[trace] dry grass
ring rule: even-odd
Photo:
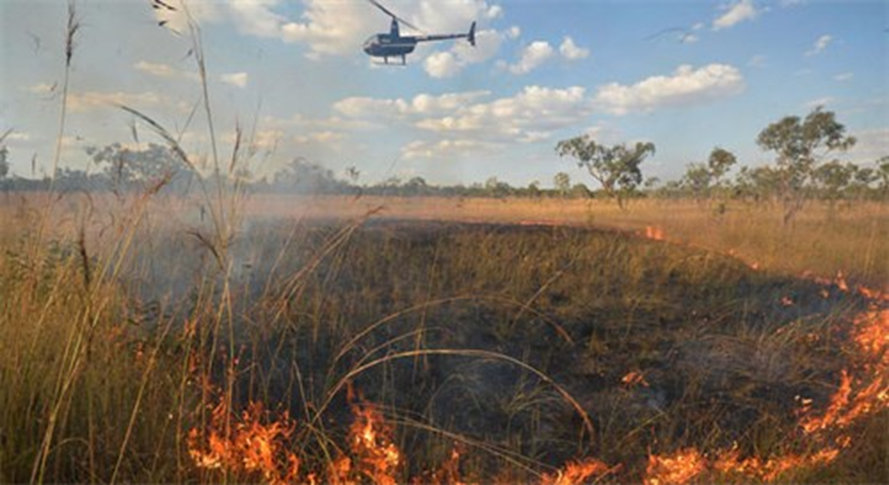
[[[724,214],[717,216],[714,212],[691,201],[645,200],[633,201],[627,211],[621,211],[614,203],[603,201],[544,199],[491,199],[344,197],[334,196],[300,197],[262,195],[252,198],[245,210],[249,216],[268,218],[348,218],[357,216],[372,207],[384,207],[381,217],[423,221],[454,221],[523,224],[529,223],[613,228],[632,231],[643,231],[650,226],[661,228],[668,240],[732,254],[770,269],[797,276],[806,271],[831,278],[840,271],[853,280],[872,286],[887,288],[889,280],[889,205],[876,203],[860,203],[831,213],[826,205],[812,203],[798,218],[792,227],[781,227],[781,208],[760,204],[731,203]]]
[[[611,202],[568,199],[486,199],[263,195],[246,198],[239,214],[247,220],[272,220],[279,219],[344,221],[354,219],[381,208],[376,217],[399,220],[552,225],[607,228],[643,233],[647,227],[658,227],[669,241],[734,255],[745,261],[793,276],[809,273],[831,278],[842,272],[848,280],[889,290],[889,205],[876,203],[860,203],[831,213],[826,205],[812,203],[792,227],[781,227],[781,208],[735,202],[720,216],[692,201],[635,200],[625,212]],[[177,218],[155,217],[155,223],[182,229],[200,218],[201,200],[173,197],[158,197],[151,200],[148,214],[175,214]],[[121,204],[113,195],[69,195],[57,210],[53,228],[57,231],[73,231],[84,208],[112,207]],[[48,195],[12,193],[0,196],[0,218],[14,221],[29,204],[33,207]],[[0,228],[0,238],[17,232],[13,221]],[[92,230],[102,230],[98,222]]]
[[[393,443],[411,452],[399,478],[419,476],[443,459],[455,440],[469,448],[461,472],[480,481],[496,475],[526,482],[571,458],[592,456],[623,467],[613,480],[642,481],[649,452],[666,457],[676,449],[724,450],[737,440],[744,454],[765,458],[809,450],[795,428],[794,394],[810,395],[822,409],[839,380],[839,371],[855,353],[842,333],[866,304],[859,296],[816,284],[787,277],[819,258],[865,280],[881,274],[872,261],[844,253],[860,251],[883,254],[881,207],[859,207],[830,222],[845,227],[842,237],[816,236],[828,223],[815,211],[790,230],[741,209],[716,219],[689,203],[637,203],[626,212],[596,203],[568,201],[306,198],[255,197],[243,209],[246,218],[224,256],[213,253],[214,242],[203,238],[198,201],[159,197],[151,199],[71,195],[58,200],[50,241],[36,266],[21,255],[31,254],[28,197],[0,206],[5,238],[0,246],[0,328],[1,341],[28,343],[0,358],[0,481],[23,481],[39,470],[46,481],[178,481],[259,480],[255,474],[227,476],[197,468],[187,449],[189,432],[205,430],[218,395],[233,414],[255,400],[308,426],[288,437],[287,449],[299,455],[305,470],[326,469],[343,449],[350,416],[342,391],[349,380],[395,424]],[[851,479],[878,480],[887,458],[879,453],[885,413],[858,425],[855,444],[832,468],[792,475],[797,480]],[[657,224],[669,238],[748,252],[766,269],[756,272],[734,259],[699,249],[648,241],[627,233],[560,226],[600,225],[633,230]],[[382,205],[381,217],[427,221],[354,225],[345,220]],[[447,225],[429,220],[493,221],[497,224]],[[821,241],[817,245],[779,238],[788,233]],[[647,384],[626,385],[623,378],[636,371]],[[216,428],[223,436],[235,424],[226,418]],[[578,433],[589,415],[594,432]],[[543,228],[506,224],[544,221]]]

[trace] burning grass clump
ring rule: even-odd
[[[779,277],[730,257],[615,232],[579,228],[372,221],[341,224],[258,222],[229,243],[225,253],[210,254],[201,240],[175,231],[141,227],[141,248],[122,260],[119,249],[104,252],[77,238],[47,253],[38,273],[13,245],[0,260],[0,336],[25,345],[0,359],[0,478],[4,481],[236,481],[283,483],[629,482],[644,483],[819,481],[847,476],[882,481],[886,461],[873,448],[886,441],[877,433],[887,417],[886,302],[881,295],[834,282]],[[37,273],[42,284],[25,285]]]

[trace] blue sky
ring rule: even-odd
[[[238,123],[251,137],[255,153],[250,168],[256,175],[270,174],[300,156],[341,173],[353,165],[361,172],[359,183],[374,183],[390,177],[423,177],[431,183],[474,183],[494,176],[517,186],[536,181],[551,187],[553,174],[565,170],[575,181],[592,182],[568,159],[559,159],[553,148],[559,140],[588,132],[603,143],[653,141],[658,152],[642,166],[646,177],[679,178],[688,163],[704,160],[715,145],[734,151],[743,165],[758,165],[770,159],[755,146],[757,132],[786,115],[804,115],[818,104],[834,111],[860,143],[846,158],[866,165],[889,152],[889,33],[889,5],[886,1],[734,0],[723,2],[698,1],[386,0],[384,4],[428,33],[465,32],[472,21],[478,21],[478,45],[473,49],[464,40],[427,44],[408,58],[408,67],[377,67],[360,49],[365,37],[388,29],[388,19],[365,0],[190,0],[186,6],[201,26],[208,70],[211,105],[222,151],[228,150]],[[75,2],[80,22],[70,84],[69,112],[61,164],[91,171],[83,148],[117,142],[137,146],[130,129],[132,117],[114,106],[119,102],[141,110],[182,135],[183,144],[200,164],[211,153],[206,126],[200,115],[188,124],[188,114],[201,95],[180,0],[166,0],[177,12],[151,9],[149,0],[84,0]],[[0,5],[0,131],[15,130],[8,140],[13,172],[30,177],[33,156],[39,171],[51,168],[60,104],[67,4],[59,0],[4,0]],[[155,141],[144,128],[138,142]]]

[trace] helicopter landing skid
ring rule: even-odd
[[[380,66],[389,67],[406,67],[406,63],[392,63],[376,61],[373,61],[373,64]]]

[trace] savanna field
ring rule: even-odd
[[[0,480],[66,482],[483,483],[881,483],[887,480],[887,246],[887,212],[882,204],[860,204],[833,211],[815,205],[789,227],[781,226],[779,210],[739,203],[717,217],[690,202],[636,201],[623,211],[608,203],[578,200],[459,199],[252,196],[235,200],[224,210],[204,211],[195,200],[158,195],[113,196],[3,195],[0,270],[0,330],[5,349],[0,359]]]
[[[196,1],[96,2],[0,3],[4,79],[12,89],[0,91],[0,483],[531,484],[889,484],[889,157],[886,153],[885,81],[867,60],[885,53],[880,2],[645,2],[620,9],[615,2],[569,2],[554,10],[543,2],[436,2]]]

